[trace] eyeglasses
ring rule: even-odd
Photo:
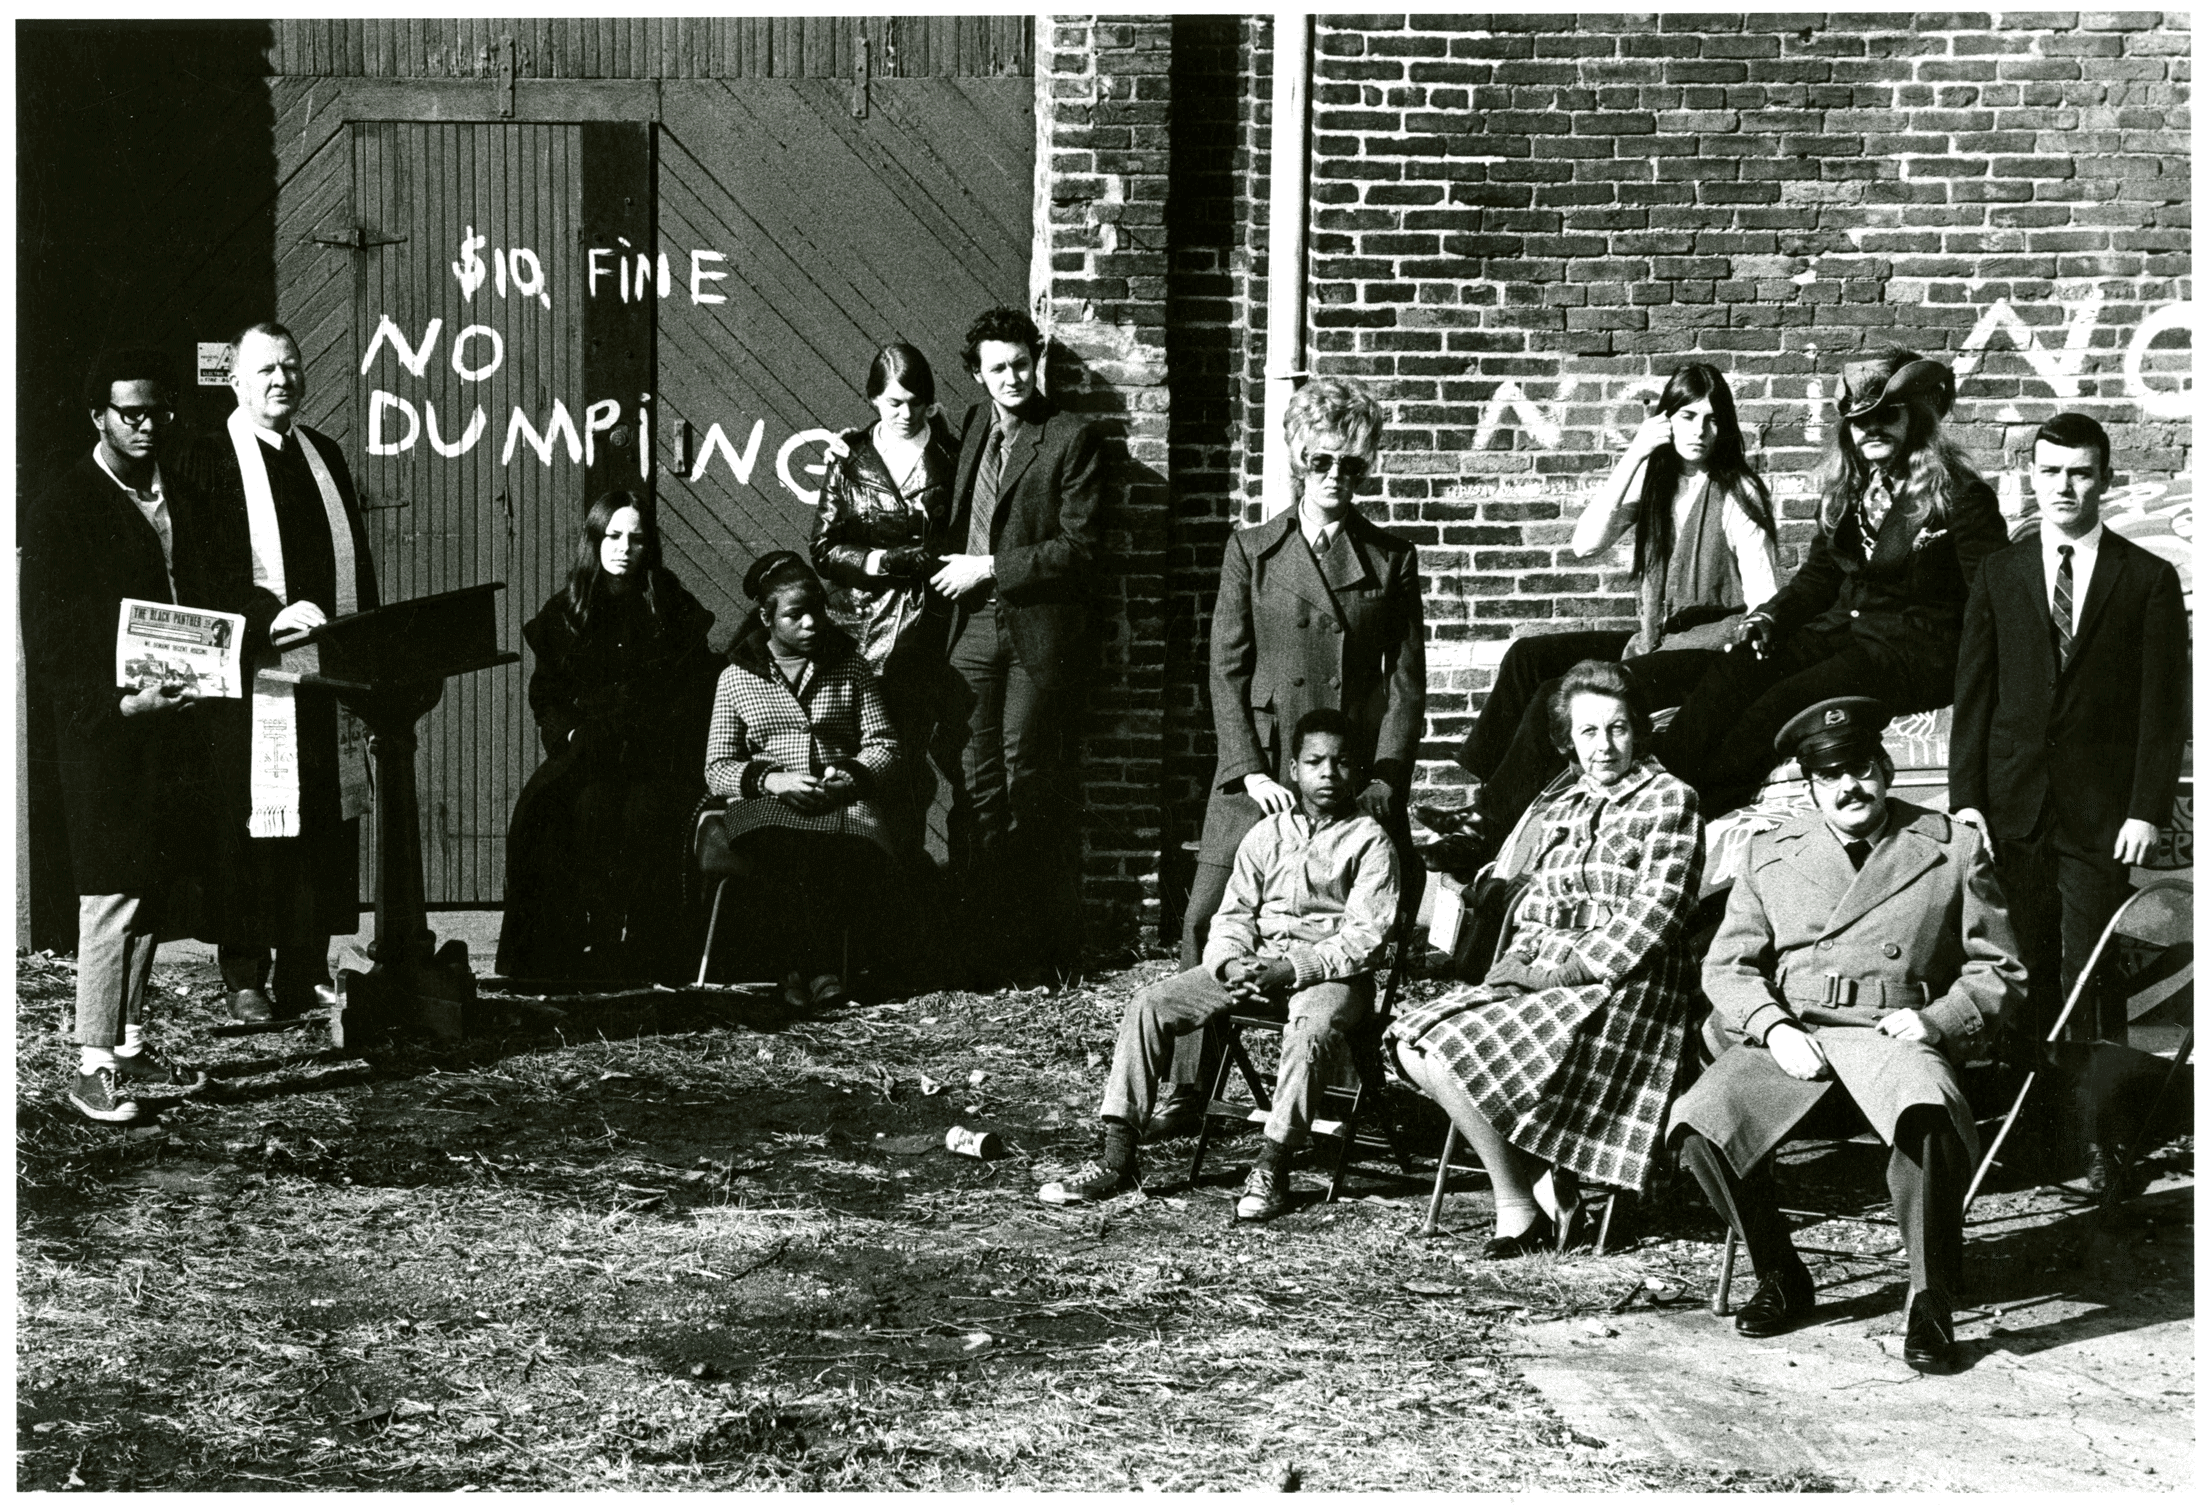
[[[1326,475],[1334,469],[1339,481],[1356,482],[1368,473],[1368,461],[1362,456],[1318,452],[1305,456],[1305,467],[1310,473]]]
[[[109,408],[130,428],[140,428],[165,425],[174,420],[173,410],[163,407],[124,407],[108,404]]]

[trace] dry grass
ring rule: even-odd
[[[218,1040],[213,968],[160,967],[162,1044],[220,1073],[215,1088],[134,1135],[84,1124],[53,1105],[66,1061],[67,963],[19,958],[20,1488],[1246,1488],[1296,1470],[1309,1489],[1805,1488],[1822,1480],[1757,1478],[1618,1462],[1561,1423],[1506,1357],[1513,1326],[1594,1314],[1652,1278],[1699,1300],[1716,1247],[1703,1214],[1654,1215],[1645,1241],[1620,1256],[1482,1264],[1487,1197],[1456,1196],[1452,1238],[1420,1241],[1418,1189],[1301,1208],[1267,1229],[1229,1226],[1245,1145],[1227,1144],[1199,1188],[1174,1188],[1189,1152],[1172,1146],[1148,1160],[1156,1194],[1068,1212],[1036,1203],[1034,1181],[1089,1155],[1102,1062],[1128,989],[1166,970],[1154,962],[1062,994],[934,995],[813,1022],[728,1024],[673,996],[571,1011],[562,1028],[435,1053],[406,1047],[344,1062],[303,1033]],[[1016,1151],[1002,1162],[885,1153],[878,1138],[940,1133],[953,1121],[996,1128]]]

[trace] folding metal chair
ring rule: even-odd
[[[2112,1163],[2105,1207],[2113,1203],[2131,1165],[2146,1151],[2146,1136],[2192,1051],[2194,978],[2193,883],[2182,878],[2163,878],[2148,882],[2120,906],[2097,941],[2046,1039],[2052,1065],[2075,1070],[2080,1091],[2094,1096],[2097,1116],[2124,1084],[2151,1074],[2160,1059],[2169,1062],[2160,1084],[2124,1139],[2129,1149],[2120,1154],[2114,1142],[2104,1144]],[[2080,1000],[2103,982],[2112,982],[2122,995],[2126,1041],[2063,1042],[2069,1049],[2054,1051]],[[1966,1210],[1991,1170],[2040,1072],[2036,1066],[2027,1076],[1976,1172],[1966,1197]]]
[[[1310,1127],[1313,1138],[1337,1146],[1323,1200],[1335,1202],[1355,1148],[1360,1120],[1370,1111],[1405,1175],[1412,1176],[1414,1168],[1382,1099],[1386,1077],[1379,1046],[1410,968],[1411,941],[1426,874],[1417,859],[1407,854],[1401,864],[1400,917],[1388,972],[1373,1010],[1345,1034],[1353,1058],[1353,1081],[1348,1085],[1329,1084],[1324,1090],[1322,1107],[1332,1109],[1332,1116],[1315,1118]],[[1286,1022],[1282,1017],[1231,1014],[1218,1021],[1225,1054],[1203,1117],[1187,1179],[1196,1183],[1218,1121],[1266,1123],[1272,1111],[1273,1077],[1257,1069],[1242,1039],[1245,1029],[1280,1035]],[[1250,1102],[1227,1096],[1233,1071],[1244,1085]]]
[[[692,840],[692,847],[698,870],[712,892],[708,923],[694,986],[708,986],[711,962],[717,938],[728,883],[755,877],[754,863],[734,846],[726,830],[723,808],[706,807],[698,814]],[[850,982],[851,931],[844,926],[841,935],[841,978]],[[778,979],[768,979],[754,986],[777,987]]]

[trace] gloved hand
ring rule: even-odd
[[[879,568],[884,577],[911,578],[928,576],[934,568],[930,555],[921,545],[906,545],[883,551]]]

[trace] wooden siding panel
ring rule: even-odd
[[[582,506],[582,474],[559,441],[547,466],[522,439],[508,466],[501,458],[514,406],[543,429],[554,401],[563,401],[576,426],[585,423],[578,293],[579,126],[533,124],[363,123],[351,127],[351,168],[369,238],[404,236],[403,242],[345,254],[359,260],[358,292],[342,315],[352,346],[363,353],[385,313],[416,343],[432,318],[445,321],[436,349],[418,378],[406,371],[386,344],[363,377],[354,358],[340,387],[351,405],[357,442],[347,447],[370,505],[370,539],[389,599],[405,599],[487,580],[502,580],[500,637],[508,647],[520,646],[522,626],[554,588]],[[521,664],[455,680],[422,726],[419,760],[425,878],[431,903],[495,903],[502,895],[506,827],[520,787],[538,760]],[[493,250],[520,246],[535,250],[548,272],[551,304],[497,293],[494,273],[466,299],[450,269],[469,226],[488,240],[476,253],[493,266]],[[406,453],[383,457],[367,453],[369,396],[378,387],[410,401],[422,420],[422,435]],[[484,381],[468,382],[455,373],[450,356],[461,329],[479,323],[502,336],[504,364]],[[430,403],[444,444],[456,444],[478,405],[487,417],[481,437],[463,456],[437,455],[425,430]],[[384,442],[403,436],[404,419],[386,416]],[[469,365],[483,362],[489,346],[477,338],[467,350]]]
[[[756,554],[773,547],[805,548],[814,512],[782,484],[775,465],[780,448],[795,433],[868,422],[861,384],[875,348],[898,337],[922,348],[934,368],[943,407],[956,418],[979,391],[959,367],[960,337],[970,318],[986,306],[1023,303],[1027,288],[1033,135],[1027,87],[1017,82],[876,79],[870,118],[850,117],[843,88],[827,80],[754,80],[667,89],[658,149],[659,242],[680,266],[696,247],[723,253],[723,305],[695,305],[682,289],[658,308],[659,457],[672,453],[679,422],[689,422],[698,454],[713,423],[743,452],[759,419],[765,432],[746,484],[718,452],[698,481],[667,471],[657,485],[667,561],[724,622],[745,610],[737,582]],[[812,446],[794,454],[796,483],[813,489],[817,480],[799,467],[822,454]]]

